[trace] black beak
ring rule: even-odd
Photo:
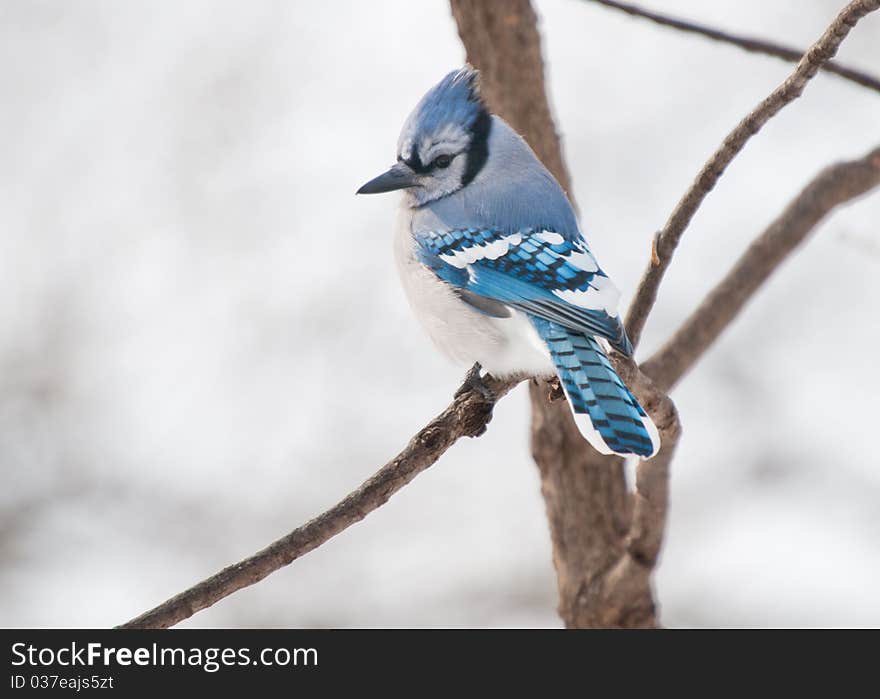
[[[418,185],[415,174],[405,163],[398,162],[387,171],[363,185],[360,189],[357,190],[356,194],[372,194],[383,193],[411,187]]]

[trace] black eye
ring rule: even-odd
[[[439,168],[447,168],[451,164],[453,157],[449,155],[444,154],[436,157],[432,162],[432,167]]]

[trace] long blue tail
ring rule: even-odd
[[[594,338],[568,329],[554,322],[531,316],[531,321],[548,348],[580,431],[593,447],[602,453],[634,454],[647,459],[653,456],[660,447],[659,434],[654,424],[616,373],[602,348]]]

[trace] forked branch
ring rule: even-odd
[[[790,76],[736,125],[698,174],[695,180],[676,206],[662,230],[657,234],[655,248],[658,261],[652,259],[643,276],[626,318],[626,327],[633,345],[637,345],[649,313],[656,301],[658,289],[683,234],[702,202],[715,185],[726,168],[754,134],[786,105],[799,97],[807,84],[816,74],[821,67],[833,58],[842,42],[860,19],[880,7],[880,0],[854,0],[843,9],[819,39],[807,50]]]
[[[643,364],[643,371],[664,390],[670,390],[688,370],[692,368],[710,346],[741,311],[746,303],[788,256],[804,242],[810,232],[835,208],[865,194],[880,185],[880,146],[860,159],[834,164],[821,171],[751,244],[728,273],[657,352]]]

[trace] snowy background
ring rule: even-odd
[[[152,2],[3,0],[0,14],[0,625],[99,626],[118,624],[257,549],[338,500],[398,451],[418,428],[446,405],[462,374],[436,354],[409,313],[389,252],[394,197],[354,197],[355,188],[393,162],[398,129],[420,95],[465,58],[446,2]],[[880,194],[836,213],[776,276],[674,394],[686,428],[673,469],[671,522],[656,584],[668,625],[880,625],[880,470],[874,402],[880,388]],[[190,620],[185,626],[559,626],[549,540],[537,472],[529,458],[527,396],[522,388],[500,405],[487,436],[463,442],[379,511],[306,558]],[[665,30],[577,0],[537,0],[553,100],[584,225],[600,260],[629,299],[648,256],[648,241],[726,131],[790,72],[787,64]],[[804,95],[753,139],[694,218],[663,289],[640,354],[644,357],[668,335],[747,244],[817,170],[834,160],[861,155],[880,142],[880,96],[832,76],[818,76]],[[817,38],[844,0],[651,0],[650,7],[801,46]],[[843,46],[840,60],[880,75],[879,15],[863,20]]]

